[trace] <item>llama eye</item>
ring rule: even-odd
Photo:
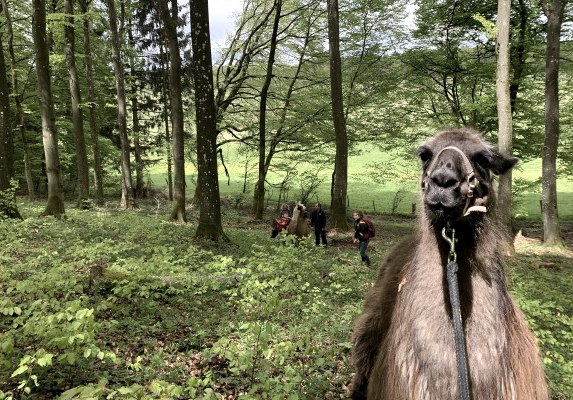
[[[423,169],[426,169],[429,164],[431,159],[433,155],[433,152],[427,147],[423,146],[419,148],[417,153],[423,163]]]

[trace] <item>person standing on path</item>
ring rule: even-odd
[[[355,232],[354,239],[354,243],[358,243],[358,247],[360,254],[362,262],[365,262],[368,267],[372,265],[369,257],[366,252],[369,241],[369,228],[368,224],[364,220],[364,215],[362,211],[359,210],[353,213]]]
[[[315,245],[319,247],[321,240],[323,247],[327,247],[326,230],[326,215],[324,211],[321,206],[321,203],[317,202],[315,205],[315,208],[311,215],[311,226],[314,227],[315,239]]]

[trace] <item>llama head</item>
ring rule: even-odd
[[[487,207],[493,204],[493,175],[499,175],[505,173],[515,165],[517,158],[504,156],[484,141],[479,133],[470,129],[462,129],[442,132],[421,146],[417,152],[423,163],[423,174],[421,182],[423,193],[422,197],[427,216],[433,222],[453,222],[468,215],[473,212],[480,213],[487,212]]]
[[[296,213],[297,216],[303,217],[301,218],[306,218],[307,216],[306,208],[304,204],[300,201],[296,203],[296,204],[293,211],[293,217]]]

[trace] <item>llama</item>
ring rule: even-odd
[[[502,155],[486,143],[477,132],[469,129],[442,132],[419,148],[419,155],[423,163],[422,194],[422,212],[419,216],[416,232],[394,248],[381,266],[375,285],[368,293],[363,311],[354,325],[352,359],[356,370],[352,387],[352,399],[385,400],[446,400],[462,398],[462,390],[458,389],[458,374],[452,316],[445,270],[449,257],[450,246],[442,236],[444,227],[455,229],[461,312],[467,357],[469,392],[473,400],[547,400],[549,395],[537,344],[520,311],[510,297],[506,284],[502,259],[504,241],[507,236],[495,217],[492,174],[503,174],[514,166],[518,159]]]
[[[292,235],[296,235],[300,239],[309,235],[310,233],[310,229],[308,223],[308,214],[304,205],[299,201],[293,209],[293,215],[291,220],[287,227],[287,232]]]

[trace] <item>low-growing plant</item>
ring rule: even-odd
[[[0,371],[0,398],[123,399],[306,399],[346,397],[352,371],[348,361],[351,325],[362,308],[365,294],[377,273],[360,265],[357,251],[351,244],[351,233],[341,235],[329,248],[315,248],[311,239],[300,241],[289,234],[271,240],[267,224],[252,224],[232,206],[225,215],[225,230],[232,243],[218,243],[193,239],[195,224],[176,225],[158,217],[152,201],[147,209],[124,213],[99,207],[87,212],[69,206],[67,220],[31,217],[21,222],[7,221],[0,223]],[[551,259],[521,254],[511,261],[511,288],[541,343],[553,392],[557,399],[573,397],[571,381],[571,299],[561,294],[573,284],[568,259],[557,257]],[[371,243],[372,260],[381,260],[393,244],[413,229],[412,220],[386,216],[380,225],[382,237]],[[23,206],[24,215],[38,215],[39,204],[29,202]],[[544,263],[556,266],[551,270],[531,266]]]

